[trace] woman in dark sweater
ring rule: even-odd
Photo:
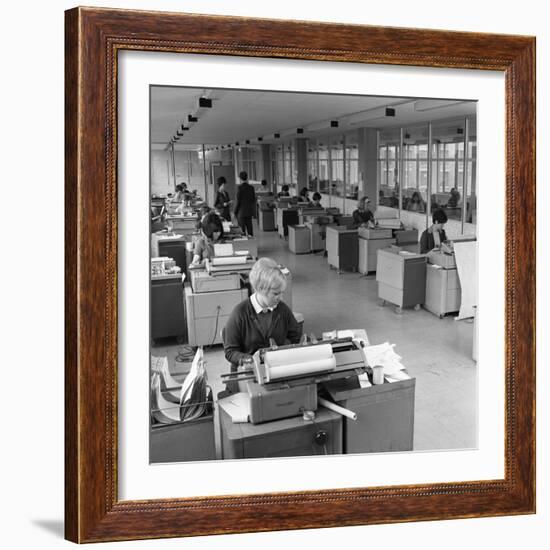
[[[432,214],[433,225],[423,232],[420,239],[420,254],[426,254],[435,248],[439,248],[442,243],[447,240],[445,232],[443,228],[444,224],[448,221],[447,215],[443,209],[435,209]]]
[[[286,278],[274,260],[267,258],[260,258],[254,265],[250,273],[249,279],[254,293],[246,300],[237,305],[232,312],[224,330],[224,345],[225,357],[231,364],[231,372],[236,371],[239,365],[249,358],[259,349],[269,347],[271,338],[279,345],[299,342],[301,335],[301,329],[291,310],[282,300],[283,294],[286,287]]]
[[[368,197],[362,197],[358,202],[358,206],[356,210],[352,213],[353,224],[355,228],[362,226],[371,224],[374,228],[374,216],[369,207],[370,201]]]

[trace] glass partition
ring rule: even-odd
[[[309,139],[307,145],[307,163],[308,185],[308,190],[311,192],[315,192],[319,190],[319,177],[318,164],[317,143],[317,139]]]
[[[397,178],[397,163],[398,145],[395,143],[386,143],[379,146],[379,153],[378,163],[381,176],[379,186],[379,205],[394,208],[398,208],[398,200],[399,190]]]

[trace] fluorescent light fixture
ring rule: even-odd
[[[414,102],[414,110],[417,112],[421,112],[444,108],[445,108],[465,103],[465,101],[459,100],[418,100]]]
[[[194,123],[198,121],[198,117],[192,115],[188,115],[188,122],[190,122]]]

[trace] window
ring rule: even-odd
[[[242,170],[246,171],[248,176],[249,180],[258,180],[257,175],[258,171],[257,167],[259,156],[259,148],[253,147],[239,147],[237,151],[237,158],[239,171]]]
[[[353,132],[345,135],[345,180],[346,186],[345,197],[353,200],[357,200],[359,196],[359,150],[358,145],[357,132]]]
[[[335,136],[330,139],[331,153],[331,165],[332,169],[331,174],[331,195],[340,197],[344,196],[344,142],[341,136]]]
[[[307,145],[307,163],[308,185],[308,189],[310,192],[314,192],[318,191],[319,183],[318,165],[317,144],[317,139],[309,139]]]
[[[378,162],[380,176],[379,183],[379,191],[378,204],[382,206],[386,206],[394,208],[398,207],[397,165],[396,161],[397,157],[397,144],[384,144],[379,147]]]
[[[276,176],[275,180],[276,184],[280,186],[285,183],[285,177],[283,155],[283,145],[277,145],[275,154],[276,158]]]
[[[329,162],[328,143],[319,141],[318,146],[318,166],[319,174],[318,172],[319,182],[319,192],[327,194],[329,193]]]

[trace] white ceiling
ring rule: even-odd
[[[264,143],[275,143],[273,133],[296,135],[297,128],[324,121],[339,120],[339,127],[332,132],[365,127],[384,128],[398,126],[412,126],[429,121],[457,119],[476,114],[476,102],[465,102],[449,105],[442,102],[443,107],[421,112],[415,111],[414,104],[416,98],[341,95],[286,92],[253,91],[155,86],[151,88],[151,142],[154,147],[166,146],[184,122],[187,127],[187,115],[198,115],[198,122],[189,124],[190,130],[185,131],[177,143],[177,148],[200,145],[228,145],[238,142],[242,145],[248,139],[257,144],[257,137],[262,136]],[[366,116],[375,116],[372,110],[395,105],[396,116],[381,118],[353,125],[345,117],[362,118],[358,113],[371,110]],[[198,109],[199,97],[209,97],[212,101],[212,108]],[[317,132],[306,132],[300,137],[310,137],[320,133],[325,134],[330,133],[325,129]]]

